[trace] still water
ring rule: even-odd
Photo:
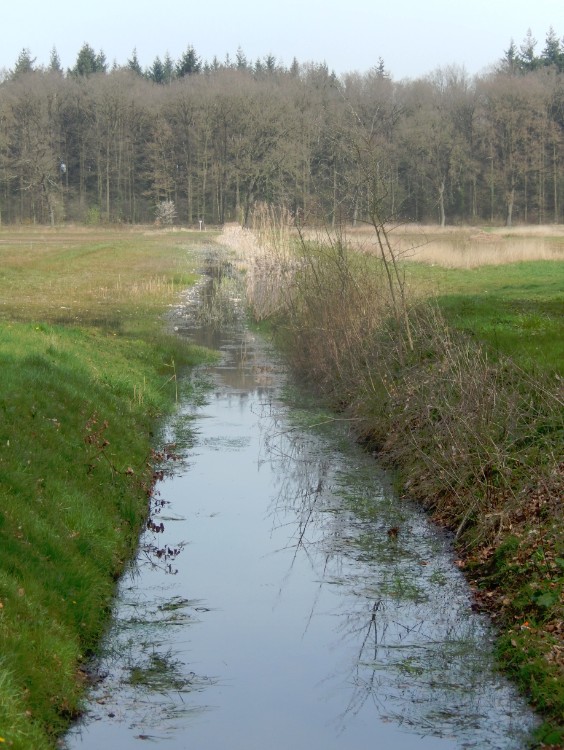
[[[152,742],[174,750],[322,750],[494,748],[523,748],[535,720],[509,684],[493,671],[489,622],[472,610],[469,591],[455,564],[448,537],[428,524],[420,509],[395,498],[388,479],[373,460],[345,439],[343,425],[311,426],[324,419],[283,403],[284,368],[236,314],[224,328],[194,323],[195,310],[209,303],[209,285],[194,293],[176,312],[178,333],[221,350],[222,362],[200,374],[211,386],[201,407],[183,406],[167,428],[166,439],[180,457],[157,486],[151,526],[142,536],[138,558],[120,584],[113,621],[85,717],[67,736],[68,750],[133,749]]]

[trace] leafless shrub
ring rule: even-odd
[[[262,315],[283,314],[280,326],[288,355],[296,373],[316,387],[338,409],[345,410],[358,427],[358,435],[380,453],[391,465],[400,466],[408,493],[429,505],[443,522],[455,529],[459,537],[469,533],[483,541],[491,541],[510,526],[531,485],[554,473],[559,460],[556,437],[563,407],[560,383],[537,378],[534,382],[509,359],[492,353],[469,336],[451,330],[434,304],[409,298],[403,286],[401,298],[393,300],[386,258],[355,252],[342,236],[328,237],[325,243],[302,237],[298,244],[288,233],[267,231],[269,216],[265,211],[252,255],[247,256],[249,267],[251,301],[260,300]],[[390,243],[384,238],[386,254],[395,252]],[[393,270],[401,278],[398,255]],[[410,320],[408,329],[403,325],[404,315]]]
[[[410,492],[429,504],[444,522],[456,529],[458,536],[470,526],[476,535],[490,541],[510,524],[527,488],[541,476],[551,472],[557,461],[555,437],[563,403],[559,389],[549,382],[532,381],[509,359],[497,354],[493,357],[486,349],[465,335],[452,333],[436,308],[427,305],[415,315],[414,335],[417,349],[409,367],[394,376],[394,362],[387,362],[383,379],[387,386],[388,399],[380,412],[380,423],[367,424],[367,429],[377,435],[380,449],[392,463],[402,466]]]

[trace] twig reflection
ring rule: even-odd
[[[499,690],[499,679],[489,667],[489,631],[483,619],[471,612],[465,584],[454,565],[448,544],[428,523],[419,509],[393,499],[379,481],[374,463],[370,472],[362,469],[364,458],[356,454],[351,460],[360,467],[358,471],[345,469],[340,451],[331,449],[329,441],[300,430],[278,431],[265,435],[263,460],[271,461],[279,478],[278,490],[270,508],[273,531],[287,530],[287,543],[282,549],[294,549],[280,591],[284,588],[300,555],[305,556],[319,583],[305,627],[306,632],[316,614],[323,617],[326,613],[316,611],[325,586],[339,587],[339,603],[332,615],[338,617],[337,637],[353,647],[347,664],[324,680],[328,684],[349,685],[349,698],[337,720],[340,731],[369,704],[375,706],[382,720],[397,722],[401,727],[426,735],[463,737],[467,747],[519,747],[526,732],[518,705],[512,705],[512,690]]]

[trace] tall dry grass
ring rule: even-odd
[[[292,228],[293,222],[292,214],[285,209],[278,210],[265,204],[258,204],[252,214],[251,229],[243,229],[237,224],[227,224],[216,241],[227,246],[235,252],[239,269],[244,272],[246,296],[255,317],[259,321],[280,313],[285,309],[300,263],[293,246],[295,234]]]
[[[556,225],[537,227],[493,228],[486,231],[468,227],[439,229],[415,224],[385,227],[398,258],[450,268],[474,268],[486,265],[496,265],[535,260],[564,260],[564,225]],[[371,254],[378,254],[378,246],[371,228],[347,228],[346,241],[359,251]]]

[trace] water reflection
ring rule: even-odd
[[[270,510],[274,525],[288,524],[288,542],[295,549],[287,576],[291,574],[299,552],[305,557],[320,584],[340,588],[338,606],[330,613],[336,620],[334,650],[349,656],[326,680],[327,686],[349,684],[351,693],[337,719],[341,730],[370,703],[382,719],[425,735],[455,738],[461,747],[524,747],[531,720],[529,711],[491,668],[491,630],[485,618],[472,612],[467,586],[455,566],[447,536],[429,526],[422,512],[412,504],[397,502],[385,476],[379,474],[374,462],[354,449],[334,448],[339,433],[332,429],[317,439],[296,429],[265,436],[265,451],[276,466],[281,485]],[[315,602],[309,620],[316,616]]]
[[[218,327],[216,303],[201,290],[191,293],[205,299],[212,313],[197,322],[189,305],[178,309],[175,323],[180,333],[222,349],[223,359],[209,374],[213,385],[205,407],[185,407],[170,425],[165,439],[184,446],[174,472],[163,471],[162,504],[141,541],[139,563],[122,582],[114,621],[98,671],[108,675],[95,689],[86,721],[69,736],[69,748],[132,747],[138,739],[169,740],[169,747],[244,750],[311,750],[352,750],[377,744],[403,750],[434,748],[523,748],[533,718],[511,688],[491,669],[490,633],[486,620],[471,611],[465,582],[454,566],[447,538],[429,525],[418,508],[395,498],[386,476],[378,472],[376,463],[347,441],[338,425],[305,429],[303,415],[281,405],[279,395],[284,381],[279,363],[245,327],[235,289],[228,284],[229,318]],[[209,282],[218,292],[217,274]],[[176,440],[177,431],[190,439]]]

